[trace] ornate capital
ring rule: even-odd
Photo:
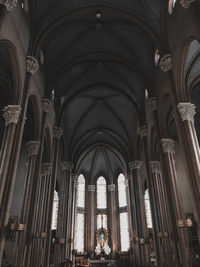
[[[91,192],[95,192],[95,185],[88,185],[88,191]]]
[[[130,169],[140,169],[142,166],[142,162],[140,161],[132,161],[134,162],[130,162],[129,165]]]
[[[148,102],[147,102],[150,107],[151,110],[153,111],[157,110],[157,98],[156,97],[153,97],[149,98]]]
[[[189,8],[192,2],[195,2],[197,0],[180,0],[180,3],[183,8]]]
[[[21,110],[21,107],[18,105],[9,105],[5,107],[4,106],[3,113],[4,111],[3,116],[5,120],[5,126],[9,125],[11,123],[17,124],[18,122]]]
[[[164,153],[168,153],[173,154],[175,153],[174,146],[175,142],[173,141],[175,140],[169,139],[165,138],[167,139],[161,139],[161,143]]]
[[[50,163],[43,163],[41,166],[41,173],[42,177],[44,175],[50,175],[51,173],[52,168],[52,164]]]
[[[54,127],[54,134],[53,132],[54,138],[58,138],[58,139],[63,135],[63,131],[62,128],[56,127]]]
[[[161,165],[159,161],[150,161],[150,166],[153,174],[154,173],[161,173]]]
[[[73,163],[67,162],[61,162],[60,165],[60,167],[62,171],[69,170],[69,171],[73,169]]]
[[[146,136],[147,136],[147,128],[144,124],[144,126],[139,127],[138,132],[138,136],[139,134],[142,138]]]
[[[116,185],[115,184],[112,184],[108,185],[108,191],[110,192],[114,192],[116,187]]]
[[[177,106],[181,115],[182,121],[186,121],[186,120],[194,122],[194,116],[196,113],[195,109],[196,107],[195,105],[189,102],[181,102],[183,103],[179,103],[178,106]]]
[[[48,99],[43,99],[43,110],[46,114],[47,113],[52,109],[52,102]]]
[[[172,69],[172,56],[171,54],[167,54],[163,56],[160,60],[160,61],[159,65],[162,71],[167,72]]]
[[[35,57],[27,55],[26,58],[26,68],[27,72],[28,72],[32,74],[36,73],[37,72],[39,68],[39,64],[38,61]]]
[[[38,155],[40,144],[40,142],[38,141],[31,141],[27,143],[28,156],[34,156]]]
[[[0,4],[4,5],[6,7],[7,11],[11,12],[9,11],[11,11],[17,6],[18,0],[0,0]]]

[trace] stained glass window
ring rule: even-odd
[[[147,222],[147,226],[148,228],[152,228],[152,218],[150,206],[149,194],[149,190],[147,189],[146,188],[144,198],[145,202],[146,218]]]
[[[75,222],[75,231],[74,244],[74,248],[79,252],[84,252],[84,237],[85,219],[85,211],[84,213],[85,205],[85,179],[83,175],[81,173],[78,178],[76,193],[76,204],[77,208],[83,208],[81,209],[77,209],[76,217]]]
[[[52,230],[56,230],[57,228],[58,212],[59,203],[59,199],[57,191],[54,191],[54,199],[53,206],[52,221],[52,227],[51,225]]]
[[[107,208],[107,204],[106,187],[106,182],[105,178],[101,176],[101,177],[98,178],[97,183],[97,209],[105,209]]]
[[[120,233],[121,247],[121,251],[128,251],[128,250],[130,247],[129,226],[128,221],[128,215],[127,211],[125,212],[124,213],[124,209],[127,210],[127,198],[126,189],[127,191],[126,184],[126,180],[124,175],[122,174],[120,174],[118,178],[118,193],[119,207],[122,210],[119,215],[120,219]]]
[[[121,251],[128,251],[128,250],[130,247],[129,229],[128,222],[128,216],[127,212],[122,212],[124,213],[120,213],[120,230],[121,246]]]

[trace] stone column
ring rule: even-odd
[[[170,239],[170,227],[168,223],[168,219],[169,213],[168,215],[167,210],[165,204],[165,196],[163,180],[162,175],[162,171],[161,167],[160,162],[156,161],[151,161],[150,164],[152,170],[152,174],[157,202],[157,206],[159,222],[159,229],[158,236],[160,240],[161,250],[163,262],[164,267],[165,266],[172,266],[176,263],[173,260],[174,256],[172,251]]]
[[[134,235],[132,240],[134,255],[134,262],[136,266],[138,266],[142,264],[141,261],[141,249],[139,243],[140,235],[139,218],[141,218],[140,215],[138,199],[138,190],[137,177],[138,173],[137,164],[134,163],[136,162],[130,162],[129,165],[131,171],[131,175],[132,175],[130,183],[131,192],[130,196],[131,195],[132,212],[134,228]]]
[[[118,252],[119,248],[118,245],[118,241],[119,241],[117,237],[118,235],[116,220],[117,220],[117,213],[116,204],[117,202],[115,188],[116,190],[116,186],[115,184],[111,184],[107,186],[108,190],[108,195],[109,193],[108,199],[109,199],[108,203],[109,207],[108,207],[110,212],[109,217],[110,217],[111,233],[110,232],[111,236],[112,246],[112,250],[114,254]]]
[[[58,127],[54,127],[54,131],[53,136],[54,136],[53,145],[53,149],[52,156],[53,154],[52,168],[51,179],[49,189],[49,196],[47,208],[47,224],[46,226],[47,238],[45,250],[44,261],[44,266],[48,266],[49,265],[49,261],[51,244],[51,230],[52,214],[53,208],[54,194],[56,183],[56,179],[58,164],[59,143],[59,141],[62,135],[63,135],[63,131],[62,129]]]
[[[72,180],[71,173],[73,166],[73,164],[68,162],[61,162],[60,165],[63,175],[62,181],[59,194],[60,194],[59,205],[58,227],[57,230],[56,234],[57,240],[60,257],[60,263],[58,264],[64,263],[64,260],[69,259],[69,253],[71,252],[70,248],[69,248],[71,244],[69,239],[71,239],[68,235],[70,232],[71,223],[70,217],[72,210],[72,200],[69,199],[72,198],[72,185],[71,187]]]
[[[165,157],[165,161],[167,165],[167,169],[168,173],[169,181],[171,192],[171,196],[173,200],[173,206],[175,210],[175,214],[177,222],[179,238],[179,240],[177,240],[178,245],[180,249],[181,258],[182,262],[181,261],[182,266],[188,266],[186,267],[192,266],[190,257],[189,248],[188,234],[187,230],[183,227],[182,222],[185,220],[183,211],[182,202],[178,187],[178,182],[175,164],[174,155],[175,152],[174,147],[174,141],[170,139],[161,139],[161,142],[163,149]]]
[[[141,161],[135,161],[130,164],[131,167],[134,172],[134,178],[133,176],[134,182],[134,187],[136,202],[136,209],[138,220],[137,218],[138,229],[138,233],[137,235],[139,244],[140,252],[140,264],[143,265],[148,266],[150,262],[149,248],[148,245],[148,235],[147,228],[145,211],[144,194],[143,181],[141,173],[142,163]]]
[[[24,230],[24,232],[20,233],[18,237],[17,244],[17,248],[15,258],[15,266],[23,266],[24,256],[25,251],[26,249],[27,243],[29,243],[31,239],[30,229],[29,227],[30,219],[28,211],[30,210],[32,189],[34,185],[34,173],[36,166],[36,159],[39,151],[40,143],[39,141],[32,141],[28,143],[27,142],[28,158],[28,168],[25,186],[25,190],[24,195],[22,210],[21,209],[20,223],[24,224],[25,225]]]
[[[86,237],[87,243],[87,251],[93,255],[94,255],[95,243],[95,234],[96,230],[95,228],[96,222],[95,224],[96,216],[95,210],[96,202],[96,197],[95,195],[96,189],[95,185],[88,185],[87,192],[88,190],[88,196],[87,200],[88,202],[86,206],[87,212],[87,239]]]
[[[189,180],[193,194],[194,215],[197,223],[198,228],[198,232],[199,242],[200,240],[200,208],[199,210],[200,204],[200,150],[198,141],[194,125],[194,115],[196,114],[195,109],[195,105],[190,103],[179,103],[178,105],[178,109],[180,113],[182,121],[184,131],[185,135],[185,141],[187,145],[189,152],[187,159],[190,166],[189,166],[193,171],[194,175],[191,175]]]
[[[13,185],[12,181],[8,175],[9,169],[10,171],[11,159],[11,154],[13,150],[15,133],[16,133],[16,126],[18,122],[21,110],[21,107],[17,105],[9,105],[4,108],[4,114],[3,114],[5,121],[4,143],[2,145],[3,150],[2,151],[2,155],[0,165],[0,262],[1,262],[5,241],[5,226],[6,226],[8,222],[11,202],[11,198],[13,193]]]
[[[51,163],[43,163],[41,166],[41,172],[39,182],[39,186],[37,191],[37,195],[36,199],[37,199],[35,227],[34,232],[34,240],[32,248],[32,255],[31,264],[34,266],[44,266],[44,252],[47,234],[46,229],[48,204],[50,179],[51,175],[52,168]]]

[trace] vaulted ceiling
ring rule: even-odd
[[[53,90],[57,108],[57,121],[64,129],[64,138],[65,158],[74,162],[78,169],[82,168],[89,172],[95,167],[97,171],[108,172],[108,168],[115,170],[125,168],[123,161],[127,163],[134,159],[134,153],[136,145],[136,134],[137,126],[145,124],[145,117],[144,104],[146,87],[151,95],[153,84],[152,79],[154,64],[154,56],[156,48],[162,49],[162,31],[163,23],[160,18],[166,7],[160,0],[103,0],[99,1],[91,0],[44,0],[29,0],[28,4],[31,15],[31,33],[32,45],[29,49],[40,58],[41,67],[45,77],[45,93],[48,97]],[[110,158],[113,162],[110,166],[108,163]]]

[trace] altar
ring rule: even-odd
[[[114,266],[112,267],[116,266],[115,261],[116,260],[111,260],[101,259],[99,260],[91,260],[90,263],[91,261],[91,266],[99,267],[103,267]]]

